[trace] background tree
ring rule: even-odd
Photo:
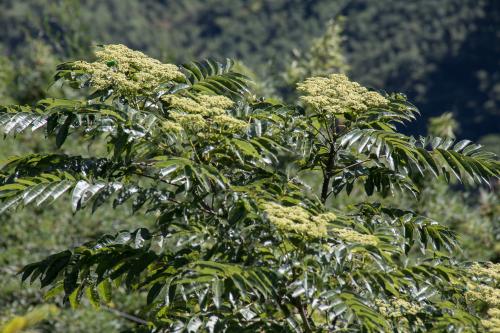
[[[459,135],[474,139],[497,132],[498,110],[499,55],[497,30],[500,14],[500,6],[497,1],[449,0],[434,2],[424,0],[408,1],[381,0],[376,2],[360,0],[269,1],[191,0],[182,2],[153,0],[142,1],[130,0],[79,1],[67,0],[32,0],[28,2],[6,0],[1,3],[0,18],[6,28],[0,39],[7,55],[13,59],[24,59],[28,53],[20,52],[30,39],[41,39],[59,59],[75,58],[90,52],[91,43],[122,43],[149,53],[157,58],[180,62],[195,58],[229,56],[242,61],[262,78],[269,78],[269,66],[281,75],[290,64],[289,57],[295,49],[304,55],[311,47],[311,41],[323,35],[330,20],[342,15],[346,17],[345,30],[345,56],[351,68],[351,77],[365,85],[377,89],[398,90],[408,95],[425,113],[410,128],[411,133],[424,134],[428,118],[437,116],[445,112],[453,112],[462,126]]]

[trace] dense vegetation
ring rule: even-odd
[[[32,44],[41,40],[49,55],[61,62],[90,54],[92,43],[121,43],[148,53],[158,58],[180,63],[192,59],[229,57],[241,60],[263,78],[268,79],[270,73],[283,73],[297,54],[303,54],[310,46],[311,39],[323,35],[328,21],[340,15],[345,16],[345,54],[351,69],[351,77],[369,87],[405,92],[425,112],[411,129],[415,133],[424,134],[427,118],[446,112],[453,112],[461,124],[461,135],[475,139],[487,134],[496,134],[499,120],[499,41],[496,29],[500,23],[500,5],[498,1],[480,0],[403,1],[385,0],[374,1],[360,0],[316,0],[310,1],[288,0],[258,0],[254,1],[216,0],[163,1],[159,0],[82,0],[34,0],[26,1],[4,0],[0,6],[0,16],[4,29],[0,39],[0,47],[9,58],[13,59],[16,67],[32,69],[36,67],[51,71],[46,59],[42,60]],[[32,72],[25,70],[18,77],[20,85],[11,94],[18,96],[24,85],[30,85]],[[40,98],[34,93],[46,91],[48,80],[42,80],[31,95],[33,102]],[[33,90],[34,86],[26,86],[26,91]]]
[[[481,143],[498,154],[498,91],[499,46],[496,28],[500,18],[500,3],[493,1],[444,0],[439,2],[421,1],[263,1],[238,1],[216,0],[207,1],[63,0],[50,1],[42,0],[18,1],[5,0],[0,3],[0,19],[3,31],[0,35],[0,106],[14,103],[32,106],[47,97],[83,100],[90,92],[51,82],[57,64],[65,61],[90,58],[94,43],[124,43],[167,61],[180,63],[195,58],[214,56],[219,59],[229,55],[239,60],[231,69],[252,77],[251,90],[258,96],[267,97],[266,103],[296,105],[299,97],[295,85],[309,77],[341,72],[368,86],[389,91],[404,91],[423,113],[416,120],[397,127],[407,133],[447,137],[481,137]],[[9,333],[37,323],[37,330],[45,332],[115,332],[133,329],[138,319],[145,317],[142,310],[147,294],[114,293],[112,301],[94,312],[87,302],[72,311],[57,298],[58,309],[39,305],[46,302],[37,283],[20,285],[17,273],[24,265],[98,238],[103,234],[135,229],[139,226],[154,228],[156,219],[146,214],[134,213],[131,204],[117,209],[84,210],[72,215],[70,196],[61,196],[58,202],[40,207],[32,204],[21,210],[8,210],[0,214],[0,275],[3,279],[0,294],[0,326],[15,315],[20,315],[9,327]],[[460,262],[474,260],[500,262],[500,236],[498,183],[493,180],[490,188],[464,186],[452,178],[448,182],[441,176],[437,178],[423,177],[417,182],[420,194],[415,198],[411,191],[385,197],[376,192],[368,197],[362,181],[347,185],[350,195],[344,191],[329,196],[325,207],[351,212],[359,202],[379,202],[386,206],[404,208],[420,215],[432,217],[459,235],[459,245],[453,255]],[[62,155],[105,156],[108,149],[104,138],[82,139],[78,133],[69,136],[60,148],[55,140],[45,140],[42,131],[28,131],[15,135],[11,131],[0,146],[1,166],[12,155],[57,153]],[[301,171],[300,176],[312,193],[321,194],[321,179],[316,172]]]
[[[138,323],[155,330],[186,332],[264,331],[269,332],[328,332],[338,330],[377,332],[481,331],[495,327],[498,319],[499,265],[461,262],[454,255],[459,247],[454,232],[430,218],[413,211],[368,200],[340,209],[327,206],[327,200],[360,185],[367,195],[405,193],[418,197],[429,177],[455,178],[467,184],[486,184],[500,175],[500,167],[494,156],[467,140],[435,137],[409,137],[397,131],[396,125],[412,121],[419,111],[400,94],[383,94],[367,89],[341,74],[309,78],[297,85],[300,102],[288,105],[254,96],[246,77],[232,70],[233,62],[196,61],[179,66],[163,63],[120,45],[106,45],[96,50],[94,62],[76,61],[59,65],[55,80],[79,91],[73,99],[47,98],[32,106],[3,106],[0,117],[6,135],[43,129],[59,149],[73,135],[88,143],[106,141],[106,151],[92,150],[89,155],[63,154],[55,150],[12,157],[3,165],[0,213],[21,206],[45,207],[69,192],[72,212],[130,205],[134,213],[155,220],[154,224],[98,237],[23,267],[22,280],[38,281],[50,298],[63,294],[62,300],[76,309],[84,297],[95,307],[108,306],[123,289],[146,296]],[[307,185],[306,177],[319,180],[320,190],[315,193],[313,183]]]

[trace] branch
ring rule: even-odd
[[[328,197],[328,189],[330,182],[331,179],[333,175],[331,171],[333,168],[334,164],[334,160],[336,151],[334,150],[334,146],[332,143],[330,146],[330,150],[323,174],[324,174],[324,178],[322,187],[321,196],[321,200],[323,204],[325,203]]]
[[[314,332],[313,331],[309,321],[307,317],[306,309],[305,308],[299,300],[297,300],[296,307],[298,308],[299,312],[300,315],[305,327],[305,332],[310,333]]]
[[[341,172],[356,166],[364,163],[370,161],[370,159],[364,159],[366,160],[359,161],[355,163],[354,163],[336,171],[333,175],[336,175],[340,173]]]
[[[111,308],[107,306],[102,306],[102,308],[108,311],[126,319],[133,322],[143,325],[148,325],[148,322],[145,320],[135,316],[122,311],[117,309]]]

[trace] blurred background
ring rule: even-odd
[[[97,44],[121,43],[164,61],[176,63],[209,57],[221,60],[228,56],[238,60],[238,70],[254,78],[256,93],[267,97],[293,101],[295,84],[308,76],[342,72],[370,88],[405,93],[422,113],[420,119],[402,131],[415,135],[431,134],[476,140],[498,154],[500,150],[500,1],[494,0],[182,0],[0,0],[0,104],[31,104],[49,95],[68,96],[71,92],[50,85],[56,63],[91,57],[92,47]],[[75,246],[94,236],[142,224],[127,211],[113,211],[73,216],[63,203],[49,210],[39,211],[32,209],[0,217],[0,325],[16,314],[29,313],[43,302],[43,294],[35,287],[21,286],[16,272],[22,265],[69,246]],[[457,184],[447,185],[438,181],[429,185],[417,203],[407,198],[397,198],[411,208],[434,217],[462,234],[465,260],[500,260],[500,230],[498,192],[481,189],[464,189]],[[49,310],[38,318],[44,319],[37,329],[42,332],[119,332],[133,329],[130,323],[110,311],[95,312],[84,307],[76,311],[62,310],[55,315]],[[40,137],[28,135],[15,141],[8,138],[0,144],[0,161],[10,155],[54,149]],[[129,299],[123,295],[116,308],[140,316],[135,309],[140,299]],[[67,147],[84,155],[87,147],[81,147],[76,139]],[[351,204],[350,198],[338,198],[335,205]]]
[[[500,125],[500,2],[493,0],[377,0],[182,0],[81,0],[0,0],[1,101],[11,100],[29,104],[44,94],[55,63],[87,56],[93,44],[106,43],[122,43],[163,60],[177,62],[210,57],[221,59],[229,57],[238,59],[259,77],[268,79],[270,74],[288,71],[290,76],[308,75],[306,68],[294,68],[293,62],[301,62],[310,55],[315,39],[327,36],[314,55],[325,71],[343,68],[355,80],[373,88],[404,92],[422,110],[423,118],[410,130],[423,134],[428,118],[450,111],[458,122],[458,134],[475,140],[498,132]],[[343,57],[344,66],[330,53],[340,53]],[[332,22],[340,27],[333,33],[327,29]]]

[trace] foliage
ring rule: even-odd
[[[497,184],[492,191],[484,189],[462,193],[452,189],[443,182],[435,182],[435,183],[427,185],[419,200],[417,210],[428,212],[430,211],[435,212],[433,216],[444,222],[451,228],[461,236],[461,240],[463,256],[470,260],[490,260],[494,262],[498,262],[500,257],[500,224],[499,216],[500,208]],[[482,246],[477,246],[477,244],[482,244]]]
[[[349,67],[346,62],[343,47],[343,29],[344,19],[341,17],[334,21],[330,21],[327,25],[323,35],[312,40],[308,49],[304,51],[298,49],[294,49],[289,61],[289,65],[283,70],[274,66],[270,66],[270,75],[273,79],[274,89],[281,96],[286,100],[292,100],[296,98],[295,89],[295,85],[300,82],[309,77],[317,75],[324,75],[334,73],[346,73]]]
[[[10,60],[6,57],[0,55],[0,101],[8,102],[12,102],[9,95],[9,87],[8,82],[12,81],[12,78],[14,74],[13,66]]]
[[[366,201],[347,209],[326,208],[327,198],[342,192],[350,193],[356,183],[362,185],[368,195],[398,192],[419,195],[423,178],[443,176],[449,180],[453,177],[465,183],[484,184],[499,176],[500,166],[493,156],[469,141],[434,137],[414,138],[399,133],[395,125],[413,120],[418,111],[401,94],[381,94],[367,89],[341,75],[311,78],[299,86],[305,105],[272,103],[252,96],[246,77],[232,70],[232,60],[221,63],[210,60],[187,63],[177,68],[182,75],[170,75],[153,88],[140,79],[155,72],[155,61],[121,46],[103,46],[92,63],[71,62],[60,65],[55,78],[87,95],[85,99],[44,99],[32,107],[7,105],[0,110],[0,122],[6,135],[42,129],[61,148],[69,137],[77,136],[89,141],[107,139],[106,154],[86,156],[47,152],[12,157],[1,167],[1,212],[24,206],[44,207],[68,193],[73,211],[98,211],[111,204],[116,209],[129,204],[136,215],[155,219],[155,225],[101,236],[23,267],[22,280],[39,281],[50,297],[59,295],[74,308],[85,298],[95,307],[107,306],[122,288],[147,295],[142,311],[152,327],[172,331],[324,332],[335,330],[417,332],[453,330],[481,331],[483,324],[480,320],[487,310],[494,314],[495,304],[484,304],[472,294],[480,288],[498,293],[498,274],[457,261],[453,255],[459,246],[454,233],[434,220],[413,212]],[[314,193],[300,176],[311,171],[320,171],[322,185],[320,193]],[[317,85],[327,84],[323,96]]]
[[[28,263],[40,260],[52,253],[86,242],[106,232],[113,232],[142,225],[149,225],[148,219],[133,215],[127,210],[101,210],[92,214],[89,210],[76,215],[72,215],[69,200],[65,199],[55,204],[42,207],[33,207],[19,211],[0,215],[0,274],[2,278],[2,287],[0,291],[0,324],[16,316],[20,316],[45,302],[44,293],[35,282],[32,286],[19,284],[18,271]],[[76,310],[71,310],[59,304],[60,310],[58,314],[37,325],[36,331],[46,333],[63,332],[67,333],[92,332],[119,332],[131,325],[128,320],[109,311],[94,311],[88,303]],[[41,153],[55,149],[55,145],[36,133],[27,133],[17,138],[7,137],[0,147],[0,155],[3,161],[7,156],[36,152]],[[60,153],[87,154],[90,150],[97,155],[106,149],[96,142],[87,147],[81,142],[70,137]],[[128,296],[124,293],[123,297],[115,298],[115,309],[136,315],[143,298],[138,295]]]
[[[346,42],[345,49],[352,70],[350,74],[361,82],[375,88],[392,90],[397,89],[412,97],[425,111],[424,118],[438,116],[444,112],[453,112],[461,125],[461,135],[473,138],[483,135],[497,132],[498,114],[498,92],[499,45],[495,27],[500,23],[500,6],[498,2],[485,0],[403,1],[384,0],[380,1],[357,0],[350,2],[342,13],[347,17],[348,23],[345,27]],[[426,121],[419,121],[416,128],[422,134],[425,130]]]
[[[18,316],[14,318],[7,323],[2,327],[0,327],[2,333],[16,333],[24,331],[50,316],[57,314],[58,310],[56,306],[50,305],[44,305],[32,310],[24,316]]]
[[[331,199],[328,204],[342,210],[361,201],[383,202],[384,205],[404,207],[420,215],[431,216],[436,220],[448,227],[460,236],[460,251],[455,254],[457,258],[467,260],[492,261],[498,263],[500,256],[500,222],[499,217],[500,207],[498,195],[498,184],[493,184],[492,189],[480,188],[471,188],[465,189],[455,182],[449,184],[441,177],[437,179],[426,179],[423,183],[417,201],[412,193],[401,193],[383,198],[379,195],[367,196],[363,187],[355,184],[349,197],[341,193],[336,197]],[[315,183],[310,181],[308,176],[308,183]]]
[[[484,15],[484,1],[473,1],[447,0],[439,2],[416,1],[411,3],[401,2],[379,1],[375,3],[365,0],[359,0],[350,4],[346,10],[351,19],[350,24],[346,25],[346,32],[348,36],[354,35],[356,37],[347,40],[348,53],[361,54],[351,60],[352,69],[363,81],[372,86],[379,86],[389,83],[390,87],[404,87],[405,91],[412,89],[422,95],[429,86],[421,83],[423,78],[435,69],[440,60],[444,57],[459,53],[462,44],[474,30],[471,26],[476,20]],[[385,16],[385,20],[375,20],[376,16]],[[421,24],[427,24],[428,29],[421,29]],[[375,23],[378,29],[372,29]],[[418,40],[418,44],[413,43]],[[373,52],[374,47],[377,51]]]
[[[2,10],[0,13],[0,18],[4,24],[4,32],[0,37],[3,45],[8,45],[10,50],[5,50],[12,52],[24,52],[24,45],[34,42],[43,42],[44,46],[53,51],[57,56],[70,57],[80,54],[82,49],[90,46],[92,36],[86,33],[89,27],[85,20],[75,20],[75,17],[80,17],[82,14],[82,7],[77,0],[58,0],[49,2],[42,0],[33,0],[29,2],[22,2],[10,0],[6,0],[2,2]]]
[[[444,113],[438,117],[433,117],[429,119],[428,131],[432,134],[437,136],[441,136],[452,137],[454,138],[459,126],[458,122],[454,119],[453,114],[449,113]]]
[[[482,137],[480,141],[480,142],[483,146],[488,147],[489,150],[496,153],[497,155],[500,154],[500,148],[498,144],[500,140],[500,135],[498,134],[490,134],[492,135],[487,135]]]
[[[18,60],[11,62],[13,67],[13,74],[10,81],[15,84],[9,85],[6,95],[15,101],[25,104],[33,103],[46,96],[48,85],[53,75],[54,68],[59,61],[52,53],[52,49],[42,42],[34,40],[23,47],[22,54]]]
[[[55,59],[79,58],[89,52],[91,43],[122,43],[147,52],[161,59],[180,62],[193,58],[230,56],[242,61],[260,76],[279,88],[277,92],[288,98],[292,92],[279,80],[282,75],[286,80],[296,80],[308,65],[308,54],[317,38],[328,32],[328,21],[338,22],[338,15],[345,16],[343,53],[351,68],[350,76],[367,86],[392,91],[402,91],[418,104],[425,112],[411,127],[413,133],[424,133],[427,119],[445,112],[453,112],[461,124],[461,135],[474,139],[497,131],[499,103],[498,99],[500,51],[496,29],[500,21],[500,7],[497,1],[479,0],[406,1],[328,0],[301,1],[277,0],[236,1],[232,0],[191,0],[182,2],[158,0],[139,1],[135,0],[36,0],[24,1],[4,0],[1,5],[0,18],[6,28],[0,39],[6,54],[15,62],[31,56],[22,50],[34,40],[40,40],[47,45]],[[23,100],[17,102],[28,103],[38,100],[34,98],[29,101]],[[46,88],[45,81],[38,84]]]

